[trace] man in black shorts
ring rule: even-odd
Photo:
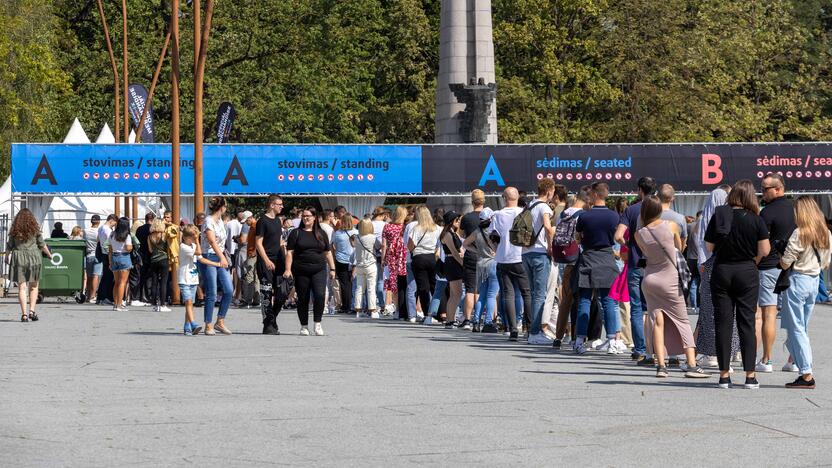
[[[478,328],[478,324],[471,324],[470,321],[477,297],[477,290],[478,286],[476,278],[477,265],[478,257],[475,249],[466,249],[463,258],[463,280],[465,292],[465,296],[463,306],[464,320],[461,328],[467,329]],[[484,206],[485,200],[485,195],[483,191],[479,189],[474,189],[471,194],[471,201],[473,210],[462,217],[460,225],[466,239],[469,235],[470,236],[478,230],[480,221],[479,216]]]
[[[263,334],[279,335],[277,317],[286,299],[286,295],[282,290],[281,285],[284,280],[281,274],[285,271],[282,234],[282,223],[279,216],[283,208],[282,198],[274,194],[269,196],[265,214],[257,221],[255,242],[257,255],[256,269],[259,280],[261,299],[261,307],[263,323]]]

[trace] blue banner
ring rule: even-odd
[[[338,194],[419,193],[422,189],[421,147],[400,145],[204,145],[204,193],[265,194],[274,192],[288,194]],[[92,144],[78,145],[56,144],[12,144],[12,190],[17,193],[46,194],[69,193],[92,194],[166,194],[171,192],[171,147],[167,144]],[[182,144],[180,160],[181,193],[193,193],[193,146]]]

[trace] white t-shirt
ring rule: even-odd
[[[242,228],[242,224],[236,219],[231,219],[226,225],[227,236],[226,241],[226,249],[230,254],[234,254],[238,248],[237,243],[233,239],[237,236],[241,234]]]
[[[198,271],[196,263],[199,259],[199,257],[195,256],[196,245],[192,244],[180,243],[180,263],[177,272],[177,279],[179,284],[184,285],[199,285],[199,280]]]
[[[123,243],[115,239],[115,232],[111,232],[109,240],[109,244],[112,248],[113,253],[127,253],[126,246],[132,246],[132,240],[130,235],[128,235]]]
[[[201,243],[202,252],[206,254],[216,254],[216,252],[212,249],[205,233],[209,230],[213,232],[215,236],[216,244],[222,249],[227,238],[227,231],[223,222],[221,219],[215,221],[213,216],[208,216],[204,222],[201,239],[202,245]]]
[[[114,229],[105,224],[99,228],[97,233],[98,239],[98,243],[100,244],[102,252],[107,253],[109,246],[109,238]]]
[[[384,227],[387,224],[383,221],[379,220],[374,220],[376,221],[372,221],[372,222],[374,229],[374,233],[377,239],[381,241],[381,238]]]
[[[411,234],[414,228],[418,224],[415,220],[406,225],[403,231],[403,242],[407,252],[406,258],[407,262],[411,261],[412,257],[408,247],[409,243],[408,242]]]
[[[320,223],[320,226],[327,236],[328,243],[332,244],[332,237],[334,233],[334,229],[332,226],[327,223]]]
[[[415,247],[412,253],[413,255],[434,254],[438,244],[438,241],[442,228],[437,226],[431,231],[424,232],[418,225],[412,229],[411,238],[416,246]]]
[[[509,232],[516,217],[523,209],[519,207],[506,207],[496,212],[493,217],[489,232],[494,230],[499,234],[501,239],[496,251],[495,259],[497,263],[507,264],[518,263],[522,262],[522,248],[511,244],[509,240]]]
[[[543,228],[543,219],[544,215],[549,215],[551,220],[553,212],[548,203],[542,202],[536,200],[530,203],[535,206],[529,211],[531,211],[533,222],[533,231],[539,233],[535,243],[532,247],[526,247],[522,248],[522,253],[546,253],[548,250],[548,245],[546,233]]]

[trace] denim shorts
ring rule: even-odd
[[[180,292],[180,298],[182,302],[194,301],[197,287],[197,285],[191,285],[179,284]]]
[[[94,255],[90,255],[85,258],[85,268],[87,275],[102,276],[103,272],[103,262],[99,261]]]
[[[111,267],[112,271],[121,271],[128,270],[132,269],[132,263],[131,258],[129,253],[113,253],[112,258],[112,262]]]
[[[771,268],[773,269],[761,270],[759,272],[759,281],[760,285],[759,289],[758,304],[760,307],[767,306],[776,306],[778,303],[778,295],[773,292],[778,278],[782,270],[778,268]]]

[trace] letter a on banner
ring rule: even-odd
[[[716,154],[702,154],[702,184],[715,184],[720,183],[723,179],[724,175],[721,169],[721,157]]]
[[[236,155],[234,155],[226,175],[223,181],[222,185],[227,186],[231,180],[238,180],[243,186],[247,186],[248,182],[240,163]]]
[[[57,182],[54,176],[54,174],[44,153],[32,179],[31,185],[37,185],[38,181],[42,179],[48,180],[51,185],[57,185]]]
[[[488,181],[494,181],[497,185],[501,186],[505,186],[505,183],[498,166],[492,154],[489,158],[478,184],[480,186],[485,186]]]

